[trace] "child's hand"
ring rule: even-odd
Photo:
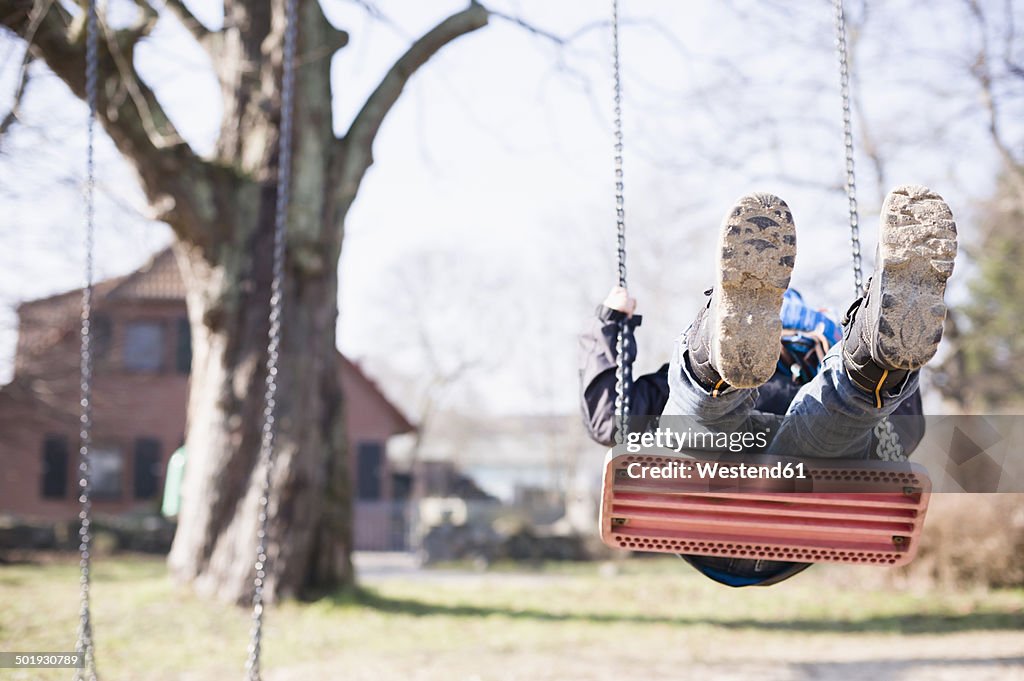
[[[614,310],[624,312],[631,317],[635,311],[637,303],[636,299],[630,297],[626,288],[619,286],[615,286],[610,292],[603,302],[604,307]]]

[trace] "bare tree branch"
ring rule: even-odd
[[[30,50],[26,49],[21,61],[12,103],[10,110],[0,121],[0,144],[3,136],[19,119],[20,105],[30,79],[30,68],[33,58]],[[25,38],[26,43],[31,43],[37,31],[42,18],[52,5],[53,0],[48,0],[42,6],[34,8],[26,31]]]
[[[564,36],[539,27],[519,17],[486,8],[475,0],[471,0],[467,8],[447,18],[414,42],[394,64],[367,100],[342,139],[338,141],[332,161],[336,189],[334,209],[339,221],[346,214],[366,172],[373,163],[372,146],[380,127],[412,75],[445,45],[459,37],[487,25],[490,17],[506,20],[527,31],[554,44],[557,48],[564,48],[590,32],[607,26],[608,22],[603,20],[589,23]],[[655,21],[648,19],[635,19],[622,22],[646,26],[669,40],[673,48],[685,55],[688,51]],[[376,6],[366,0],[353,0],[374,17],[383,16]],[[572,74],[578,73],[559,57],[556,67]]]
[[[980,38],[980,43],[976,57],[969,70],[981,89],[981,99],[988,118],[988,127],[989,135],[1004,164],[1015,189],[1020,197],[1024,197],[1024,164],[1015,156],[1011,147],[1003,137],[998,104],[996,99],[990,62],[988,23],[984,11],[977,0],[963,0],[976,23]]]
[[[566,45],[570,40],[570,38],[562,36],[536,26],[526,21],[520,17],[510,15],[493,10],[489,10],[489,14],[494,17],[508,21],[520,27],[537,36],[545,38],[560,46]]]
[[[401,94],[412,75],[446,45],[461,36],[481,28],[488,23],[489,11],[478,3],[472,2],[467,8],[448,17],[413,43],[408,49],[393,65],[359,111],[343,139],[339,141],[340,178],[338,184],[338,214],[343,216],[354,198],[365,173],[373,163],[372,145],[384,120]]]
[[[1024,65],[1014,60],[1013,49],[1016,38],[1016,29],[1014,12],[1014,8],[1012,0],[1007,0],[1004,4],[1003,23],[1005,27],[1004,34],[1004,39],[1003,62],[1008,71],[1018,79],[1024,80]]]
[[[374,3],[367,0],[349,0],[360,7],[370,18],[383,24],[391,29],[404,38],[411,39],[412,36],[408,35],[398,24],[397,22],[384,12]]]
[[[26,59],[23,63],[15,90],[11,107],[7,114],[0,120],[0,149],[2,149],[3,136],[19,121],[20,106],[22,99],[26,90],[31,77],[29,68],[31,64],[31,59]]]
[[[197,157],[175,130],[152,91],[139,77],[132,63],[134,49],[139,39],[147,34],[155,23],[155,14],[150,7],[135,26],[115,31],[103,26],[105,40],[100,41],[99,89],[97,114],[102,125],[120,151],[135,167],[149,202],[157,209],[159,218],[168,222],[180,237],[199,245],[207,245],[211,235],[200,227],[214,220],[214,210],[197,189],[199,181],[222,182],[223,178],[210,178],[217,171]],[[59,3],[40,4],[29,0],[0,0],[0,25],[26,40],[31,38],[27,48],[33,56],[42,59],[79,99],[86,99],[84,20],[82,16],[74,17]]]
[[[100,27],[110,53],[124,86],[124,94],[130,97],[141,114],[140,118],[153,145],[159,149],[182,143],[182,139],[167,121],[163,131],[156,125],[153,113],[149,102],[139,87],[139,81],[130,58],[120,46],[118,37],[105,22],[100,22]],[[148,35],[158,19],[158,14],[147,4],[142,1],[139,5],[142,15],[139,22],[132,30],[133,38],[127,43],[133,48],[139,36]],[[116,107],[119,99],[112,99],[111,104]],[[110,115],[116,116],[116,110],[111,110]]]
[[[211,41],[212,36],[217,35],[204,26],[194,15],[181,0],[164,0],[164,6],[186,29],[202,46],[207,47]]]

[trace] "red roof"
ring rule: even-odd
[[[417,428],[405,416],[383,393],[376,383],[364,373],[359,365],[349,359],[339,352],[339,356],[342,362],[342,368],[343,376],[347,374],[355,381],[361,384],[368,393],[378,397],[382,407],[388,412],[394,420],[395,429],[392,434],[400,434],[414,432]]]

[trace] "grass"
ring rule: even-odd
[[[812,571],[772,588],[734,590],[711,583],[673,559],[624,562],[615,577],[602,577],[596,564],[564,565],[528,571],[503,568],[491,573],[390,578],[372,582],[358,593],[341,593],[308,603],[287,603],[268,612],[264,664],[270,678],[422,678],[426,679],[603,678],[601,669],[623,680],[636,665],[681,659],[698,664],[743,663],[750,660],[781,664],[818,663],[859,651],[871,659],[891,655],[894,648],[924,651],[939,661],[946,652],[954,657],[1007,662],[1020,674],[1024,664],[1010,653],[1024,649],[1024,590],[938,594],[863,586],[870,569],[835,568]],[[248,637],[249,614],[243,610],[200,600],[168,581],[162,560],[121,556],[96,562],[94,577],[94,619],[99,661],[104,679],[239,679]],[[65,651],[73,648],[77,621],[77,565],[61,562],[0,566],[0,651]],[[65,679],[67,672],[0,670],[0,679]],[[556,673],[552,666],[571,665]]]

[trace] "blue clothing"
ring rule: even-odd
[[[801,295],[794,289],[790,288],[785,291],[780,316],[783,325],[782,346],[777,371],[790,377],[793,382],[799,385],[805,384],[814,378],[818,371],[826,353],[842,339],[842,328],[837,318],[825,311],[812,309],[805,304]]]
[[[838,343],[842,338],[842,329],[838,319],[827,312],[813,309],[805,304],[801,294],[795,289],[789,288],[784,293],[780,316],[784,329],[810,332],[818,331],[828,339],[830,346]]]
[[[747,586],[755,586],[763,583],[775,575],[767,576],[743,576],[731,573],[727,571],[716,569],[707,565],[695,564],[695,566],[704,575],[728,586],[738,587]]]

